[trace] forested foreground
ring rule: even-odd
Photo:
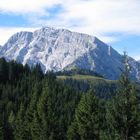
[[[110,98],[101,98],[98,94],[102,95],[102,93],[98,93],[104,91],[108,92],[110,90],[99,90],[102,89],[101,84],[97,86],[97,84],[95,91],[94,88],[87,90],[79,90],[69,83],[68,85],[62,82],[56,78],[55,74],[49,72],[44,75],[39,65],[31,69],[26,65],[24,66],[13,61],[9,62],[6,62],[5,59],[0,59],[0,140],[140,140],[140,104],[139,91],[135,87],[136,85],[130,81],[129,76],[129,69],[128,65],[124,65],[124,69],[120,78],[118,88],[111,94],[109,93]]]

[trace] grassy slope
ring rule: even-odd
[[[96,95],[100,98],[105,99],[109,99],[115,95],[116,93],[117,86],[119,82],[120,81],[114,80],[110,80],[99,77],[89,75],[85,75],[75,74],[76,75],[68,76],[57,76],[58,80],[65,81],[65,80],[67,81],[69,79],[75,80],[81,82],[87,83],[85,86],[87,86],[87,84],[89,85],[88,88],[85,90],[87,91],[87,89],[91,89],[96,89]],[[140,92],[140,85],[138,84],[136,84],[136,89],[139,94]],[[75,88],[75,84],[74,82],[72,86]],[[83,91],[82,89],[84,88],[80,88],[81,91]],[[79,85],[78,88],[79,90]],[[83,86],[85,85],[83,85],[81,85]]]
[[[85,80],[83,81],[94,82],[101,82],[102,81],[112,83],[117,82],[114,80],[110,80],[99,77],[89,75],[85,75],[75,74],[77,75],[67,76],[57,76],[58,79],[63,80],[70,78],[74,79],[75,80],[81,80],[79,81],[83,80],[81,81]]]

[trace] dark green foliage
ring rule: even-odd
[[[4,140],[4,122],[2,114],[0,114],[0,140]]]
[[[140,138],[140,114],[139,101],[137,97],[137,94],[135,89],[134,84],[132,84],[129,78],[130,68],[128,63],[127,56],[125,56],[124,66],[124,70],[122,71],[122,75],[120,79],[120,89],[118,90],[118,94],[112,101],[111,107],[109,107],[110,109],[108,113],[108,120],[110,127],[110,131],[112,131],[111,135],[112,133],[111,139],[122,140],[139,140]]]
[[[57,79],[57,75],[52,72],[43,73],[39,64],[32,69],[27,65],[24,66],[15,62],[16,61],[7,62],[2,58],[0,61],[0,140],[69,140],[135,140],[139,140],[140,130],[140,108],[139,104],[140,96],[136,93],[140,93],[140,87],[138,84],[135,89],[135,85],[131,83],[130,79],[126,78],[126,72],[121,73],[123,74],[118,86],[118,83],[107,82],[99,77],[100,81],[94,81],[90,84],[86,81],[81,81],[69,79],[63,80],[61,81]],[[77,70],[72,72],[83,74],[93,74],[91,71]]]
[[[67,78],[61,81],[64,85],[68,86],[72,86],[74,89],[79,91],[79,90],[83,92],[88,92],[88,90],[92,90],[94,91],[96,96],[103,99],[109,99],[116,95],[116,91],[118,87],[118,82],[106,82],[105,80],[95,81],[92,83],[86,80],[76,80],[71,78]]]
[[[3,57],[1,60],[0,58],[0,83],[4,83],[5,84],[8,79],[8,66],[6,61]]]
[[[27,126],[25,122],[25,116],[24,112],[25,114],[25,109],[23,105],[24,104],[21,104],[17,115],[14,124],[15,122],[14,126],[15,124],[14,129],[14,136],[15,140],[25,140],[26,139],[27,140],[28,139],[28,135],[26,134],[28,134],[26,130]]]
[[[82,97],[75,114],[75,118],[74,121],[71,126],[69,131],[68,132],[68,139],[72,140],[72,139],[89,140],[99,140],[100,136],[99,119],[99,110],[100,112],[99,105],[99,101],[92,92],[90,93],[88,93]]]
[[[42,125],[42,133],[45,139],[46,136],[49,139],[56,139],[61,140],[65,139],[66,135],[67,128],[71,121],[74,114],[75,108],[76,107],[78,102],[80,99],[80,94],[71,89],[67,87],[65,88],[61,85],[56,82],[53,82],[53,84],[50,84],[50,82],[47,82],[43,90],[43,92],[38,102],[38,115]],[[49,79],[48,81],[50,81]]]
[[[34,140],[38,140],[43,139],[42,137],[46,135],[43,135],[42,130],[43,132],[42,124],[40,119],[36,111],[35,111],[33,115],[33,119],[31,125],[31,132],[30,130],[31,134],[31,138]]]
[[[7,75],[7,78],[1,79],[0,90],[0,108],[1,114],[4,114],[0,124],[0,132],[1,136],[8,140],[30,140],[35,139],[40,140],[45,139],[56,140],[54,139],[62,140],[66,138],[66,133],[69,126],[72,120],[74,115],[75,109],[80,99],[82,93],[78,91],[73,90],[73,88],[69,87],[57,82],[56,77],[52,72],[49,72],[44,75],[41,70],[40,65],[37,65],[35,68],[31,69],[27,65],[23,66],[13,61],[11,62],[6,62],[3,58],[0,62],[4,63],[7,67],[7,73],[5,74],[3,72],[4,67],[2,67],[2,74]]]

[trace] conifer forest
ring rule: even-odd
[[[0,60],[0,140],[140,140],[140,88],[139,83],[132,81],[129,76],[130,68],[124,62],[124,68],[122,69],[120,79],[115,81],[106,79],[102,76],[94,72],[81,70],[74,70],[62,72],[51,72],[43,73],[39,64],[32,68],[27,65],[23,65],[13,61],[7,62],[3,57]],[[72,78],[80,75],[84,76],[80,79]],[[92,78],[86,79],[87,75],[90,77],[94,77],[92,82]]]

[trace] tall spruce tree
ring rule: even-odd
[[[84,95],[83,96],[80,102],[76,111],[75,118],[75,119],[68,131],[68,139],[71,140],[99,140],[100,135],[99,120],[99,102],[98,100],[92,92],[90,92]]]
[[[40,120],[38,115],[36,111],[35,110],[34,114],[31,126],[31,132],[32,140],[43,140],[44,139],[45,140],[44,136],[42,136],[42,132],[41,134],[43,128],[42,127],[41,120]]]
[[[26,129],[27,129],[27,126],[25,122],[25,109],[22,103],[20,105],[20,109],[19,110],[15,121],[15,125],[14,132],[15,140],[28,140],[29,136]]]
[[[124,54],[124,59],[123,64],[124,62],[124,67],[122,71],[122,74],[120,80],[120,89],[118,90],[118,94],[112,102],[112,105],[108,113],[108,120],[110,127],[109,134],[109,138],[107,139],[113,140],[111,139],[118,140],[139,140],[140,138],[140,113],[139,102],[137,98],[137,94],[135,88],[130,79],[130,75],[131,67],[130,67],[128,58],[125,52]]]
[[[43,92],[38,103],[38,116],[40,120],[41,126],[42,124],[41,136],[42,138],[40,139],[47,140],[45,139],[51,140],[55,140],[59,139],[58,134],[58,124],[55,114],[54,106],[52,97],[53,93],[52,89],[50,87],[50,83],[46,82],[46,86],[44,87]]]

